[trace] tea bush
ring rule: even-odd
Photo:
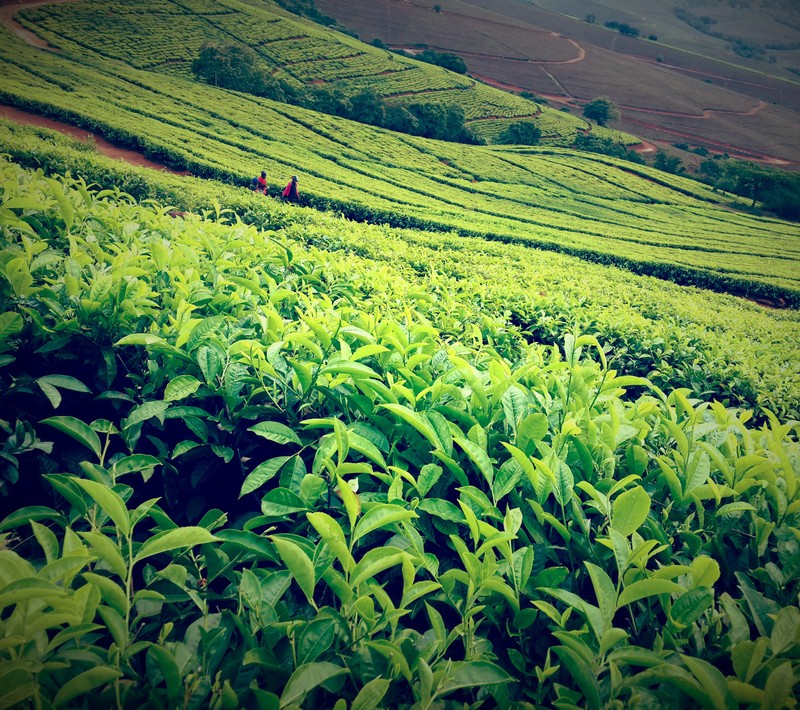
[[[263,232],[220,206],[208,217],[170,218],[167,207],[137,202],[117,189],[98,190],[73,177],[47,177],[4,162],[0,182],[0,380],[8,515],[0,523],[0,668],[3,706],[353,708],[714,706],[792,707],[800,674],[800,487],[800,425],[765,413],[764,425],[754,427],[750,414],[614,369],[594,333],[566,332],[557,345],[540,344],[468,289],[461,290],[432,263],[375,260],[351,250],[324,250],[300,240],[302,223]]]

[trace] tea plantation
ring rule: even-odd
[[[350,38],[331,46],[329,33],[264,3],[183,1],[160,3],[68,3],[25,10],[24,19],[60,51],[33,50],[0,28],[0,100],[97,132],[193,176],[137,168],[97,155],[92,145],[0,119],[0,708],[426,709],[485,708],[794,708],[800,685],[800,249],[797,225],[742,211],[743,203],[698,183],[639,165],[557,147],[471,146],[407,136],[192,81],[184,64],[208,32],[238,35],[303,82],[325,66],[330,82],[372,81],[394,61]],[[275,199],[289,175],[300,174],[301,205]],[[268,197],[243,188],[263,168],[272,184]],[[387,81],[434,81],[408,68],[385,74]],[[466,80],[440,72],[443,94]],[[163,35],[170,26],[188,28],[185,43]],[[359,77],[336,74],[350,60]]]
[[[0,168],[3,478],[7,514],[0,524],[0,643],[3,707],[464,707],[791,707],[800,670],[798,424],[758,404],[797,413],[797,312],[771,312],[731,297],[687,289],[561,255],[463,237],[363,225],[213,183],[125,167],[48,132],[4,126],[3,143],[17,160],[46,168],[33,173],[6,159]],[[751,388],[754,409],[729,406]],[[772,332],[770,348],[755,344]]]
[[[562,252],[684,283],[795,304],[799,303],[797,226],[724,208],[743,204],[698,182],[612,158],[563,149],[461,145],[404,135],[292,106],[104,61],[33,49],[5,34],[0,50],[5,75],[0,81],[0,99],[92,130],[120,144],[130,146],[156,160],[203,177],[245,185],[256,171],[265,168],[271,183],[299,173],[306,204],[338,211],[352,218],[400,226],[449,231]]]

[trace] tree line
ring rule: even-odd
[[[478,144],[482,142],[465,125],[465,115],[461,106],[424,102],[416,102],[405,104],[391,104],[373,90],[366,89],[354,94],[346,92],[339,87],[322,85],[301,87],[270,75],[255,51],[248,46],[235,43],[206,42],[201,47],[199,54],[192,64],[192,70],[196,77],[214,86],[236,90],[360,122],[414,135],[461,143]]]

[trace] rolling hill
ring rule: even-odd
[[[549,2],[525,3],[514,0],[447,0],[441,3],[423,2],[318,0],[320,10],[357,31],[366,41],[377,36],[390,46],[424,46],[457,53],[464,59],[471,75],[494,81],[510,90],[535,92],[557,106],[579,111],[584,102],[604,94],[621,106],[623,116],[614,126],[665,145],[679,143],[790,167],[800,163],[800,149],[796,139],[800,108],[800,78],[796,72],[800,64],[795,58],[800,37],[797,3],[737,3],[736,10],[722,2],[711,2],[687,11],[691,17],[707,17],[711,23],[705,33],[687,24],[660,2],[637,2],[635,12],[627,2]],[[769,47],[759,61],[732,52],[731,41],[707,34],[715,31],[734,41],[740,53],[743,46]],[[623,22],[641,34],[629,37],[603,25],[607,22]]]
[[[415,73],[413,61],[384,75],[372,50],[259,2],[96,3],[80,1],[26,9],[27,30],[0,28],[0,105],[17,107],[0,120],[0,708],[231,709],[431,710],[565,708],[793,708],[800,680],[800,231],[706,185],[640,164],[552,145],[539,146],[458,144],[399,133],[193,80],[185,67],[204,36],[241,38],[299,85],[320,73],[349,91],[385,80],[387,96],[410,77],[453,101],[460,92],[478,98],[473,120],[491,125],[503,94],[472,92],[461,75]],[[290,174],[300,175],[300,200],[279,199]],[[268,171],[268,195],[246,188],[261,168]]]
[[[177,75],[145,70],[71,43],[56,53],[28,46],[5,30],[1,56],[5,72],[0,84],[2,100],[97,131],[107,138],[139,148],[154,159],[202,176],[245,184],[253,172],[264,168],[279,181],[298,171],[308,203],[336,208],[356,218],[445,230],[535,246],[620,265],[673,280],[792,303],[798,302],[797,231],[794,225],[726,210],[730,198],[694,181],[614,159],[552,148],[526,149],[444,143],[387,131],[292,106],[210,86]],[[80,13],[84,2],[58,4],[59,13]],[[124,22],[116,28],[120,44],[135,48],[135,35],[125,41]],[[83,33],[82,44],[101,43],[103,32]]]

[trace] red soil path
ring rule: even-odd
[[[177,171],[149,159],[135,151],[118,147],[99,136],[71,125],[4,105],[0,105],[0,116],[24,125],[38,126],[58,131],[84,143],[93,140],[98,152],[108,157],[120,160],[136,166],[163,170],[173,174],[184,176],[191,174],[187,171]]]
[[[72,2],[76,0],[5,0],[0,7],[0,19],[5,24],[19,37],[28,44],[39,48],[57,51],[46,42],[46,41],[27,29],[13,18],[24,7],[34,7],[57,2]]]

